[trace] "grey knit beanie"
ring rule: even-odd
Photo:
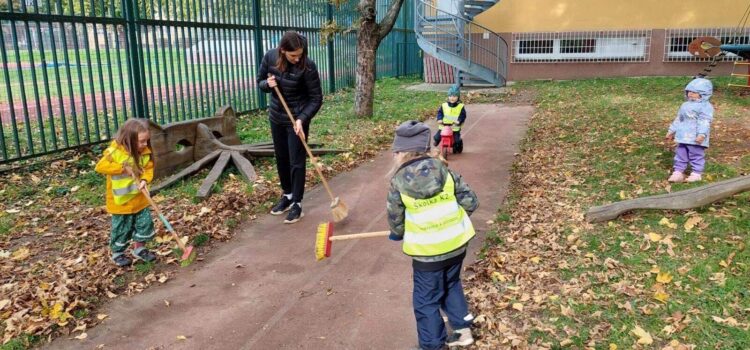
[[[392,147],[392,152],[426,152],[430,150],[430,129],[423,123],[412,120],[403,123],[396,129],[395,136]]]

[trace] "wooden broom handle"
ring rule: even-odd
[[[329,241],[340,240],[356,239],[363,238],[377,237],[384,236],[388,236],[390,233],[390,231],[378,231],[376,232],[371,232],[354,234],[340,235],[333,236],[329,237]]]
[[[141,191],[144,195],[151,206],[156,212],[160,219],[163,218],[166,220],[159,208],[155,203],[149,194],[147,189],[142,189]],[[183,253],[186,249],[186,247],[182,242],[179,236],[174,231],[170,231],[176,241],[178,245],[183,251]]]
[[[293,128],[296,123],[294,117],[280,91],[278,85],[273,87],[283,106],[293,126]],[[335,201],[335,197],[332,192],[319,167],[314,163],[313,166],[318,174],[324,186],[332,201]],[[312,153],[303,136],[298,135],[306,151],[313,163],[315,158]],[[271,74],[268,75],[271,76]]]

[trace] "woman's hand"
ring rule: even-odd
[[[270,89],[271,88],[275,88],[277,85],[277,83],[274,76],[270,74],[269,73],[269,77],[267,79],[267,83]]]
[[[294,125],[294,131],[299,137],[303,138],[305,137],[304,128],[303,130],[302,120],[297,119]]]

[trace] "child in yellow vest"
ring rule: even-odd
[[[387,200],[388,221],[391,231],[390,240],[403,241],[402,249],[404,253],[412,257],[413,277],[413,307],[416,319],[420,349],[442,349],[446,346],[465,346],[474,343],[470,328],[474,318],[469,312],[460,278],[460,274],[468,243],[474,237],[475,233],[469,217],[478,207],[478,199],[460,175],[450,169],[440,160],[430,156],[430,130],[425,124],[415,121],[406,121],[397,128],[392,148],[397,168],[393,173]],[[447,337],[444,322],[440,314],[440,308],[447,316],[454,333]]]
[[[112,260],[118,267],[127,267],[133,262],[125,253],[131,240],[133,241],[133,248],[131,252],[134,258],[150,262],[155,260],[156,256],[145,247],[145,243],[154,238],[154,227],[149,207],[149,202],[142,192],[153,179],[154,162],[151,158],[150,135],[147,122],[139,119],[129,119],[119,129],[115,138],[104,152],[103,156],[96,165],[95,171],[106,176],[106,209],[112,216],[112,228],[109,244],[112,254]]]
[[[453,130],[453,136],[456,153],[461,153],[463,149],[463,144],[461,136],[461,127],[465,122],[467,116],[464,105],[460,100],[460,91],[458,85],[454,85],[449,89],[447,99],[438,110],[437,115],[437,120],[441,127],[437,131],[434,135],[434,146],[437,146],[441,140],[441,131],[443,125],[451,125]]]

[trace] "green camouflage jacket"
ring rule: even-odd
[[[451,170],[438,159],[428,157],[424,157],[407,162],[398,169],[391,179],[389,192],[387,198],[387,206],[388,220],[391,231],[390,239],[395,240],[403,239],[405,222],[405,207],[401,199],[401,192],[413,198],[422,199],[433,197],[442,191],[445,183],[446,176],[452,175],[455,185],[455,195],[459,203],[470,216],[477,208],[479,203],[476,195],[458,173]],[[442,257],[431,257],[427,259],[433,261],[449,258],[443,255]],[[460,249],[454,256],[463,253],[464,249]]]

